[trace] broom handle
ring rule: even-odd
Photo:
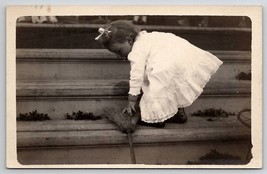
[[[130,148],[131,158],[133,164],[136,164],[136,161],[134,149],[132,138],[132,136],[131,132],[128,132],[127,134]]]

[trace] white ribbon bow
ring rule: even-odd
[[[99,28],[98,32],[101,34],[94,39],[97,40],[104,34],[108,35],[108,34],[112,32],[107,29],[101,28]]]

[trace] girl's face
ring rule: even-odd
[[[127,60],[127,57],[130,52],[131,52],[132,48],[132,43],[128,41],[126,41],[122,43],[115,43],[110,46],[109,51],[110,51],[116,54],[118,57],[119,58],[126,60]]]

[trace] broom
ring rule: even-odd
[[[134,149],[132,138],[132,133],[134,132],[136,125],[139,120],[139,113],[137,112],[132,115],[126,114],[128,113],[122,114],[122,110],[118,107],[114,107],[112,108],[108,108],[104,109],[105,116],[112,122],[117,125],[122,132],[127,134],[128,138],[129,146],[130,148],[131,160],[133,164],[136,164],[136,161]]]

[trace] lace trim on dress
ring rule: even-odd
[[[177,109],[172,113],[167,115],[161,118],[154,119],[148,118],[150,119],[144,118],[141,117],[142,121],[149,123],[157,123],[167,121],[165,120],[169,119],[175,115],[178,111],[178,109]]]

